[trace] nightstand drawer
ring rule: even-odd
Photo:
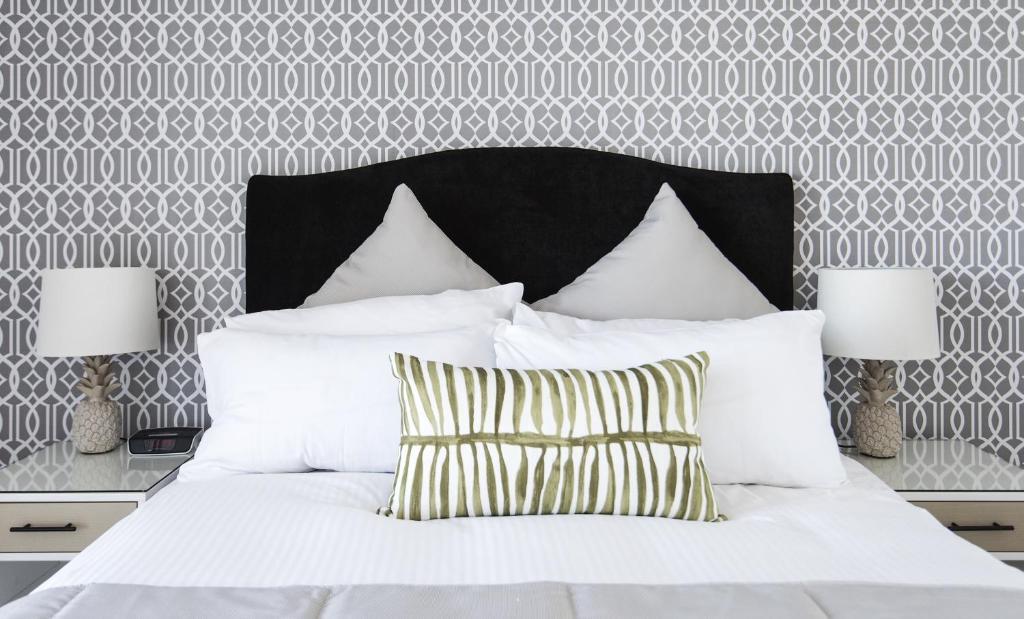
[[[959,535],[986,550],[993,552],[1024,551],[1024,502],[950,501],[940,502],[913,502],[913,504],[929,511],[943,524],[955,531]]]
[[[115,523],[133,511],[137,507],[135,502],[63,502],[59,503],[0,503],[0,552],[78,552],[98,537]]]

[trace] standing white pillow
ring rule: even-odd
[[[501,320],[511,320],[516,307],[522,298],[523,286],[520,282],[479,290],[450,290],[436,294],[381,297],[315,307],[266,311],[226,318],[227,328],[276,333],[344,335],[396,334],[448,330]]]
[[[382,222],[376,229],[334,272],[318,291],[307,297],[302,307],[311,307],[382,296],[432,294],[451,289],[471,290],[496,286],[498,282],[459,249],[427,215],[411,190],[402,183],[395,190]]]
[[[824,395],[823,366],[820,339],[825,316],[819,311],[791,311],[771,314],[752,319],[709,322],[677,322],[677,329],[648,332],[609,331],[561,335],[544,328],[511,325],[497,329],[495,345],[498,368],[576,368],[596,370],[622,369],[661,358],[672,358],[694,350],[707,351],[710,360],[699,425],[708,472],[714,484],[744,483],[791,487],[832,487],[846,480]]]
[[[504,321],[465,329],[417,334],[340,336],[280,334],[224,329],[201,335],[198,342],[212,425],[206,432],[193,460],[182,467],[179,479],[189,481],[235,473],[269,473],[300,472],[315,469],[363,472],[393,472],[399,452],[401,410],[396,379],[391,370],[390,355],[404,351],[431,360],[494,367],[493,333],[496,325]]]
[[[751,317],[778,311],[751,282],[720,251],[700,228],[669,185],[664,183],[640,224],[617,246],[572,282],[554,294],[534,303],[534,309],[600,320],[619,318],[665,318],[695,320],[709,320]]]
[[[630,318],[603,320],[594,320],[565,315],[553,312],[538,311],[523,303],[519,303],[513,313],[513,324],[518,325],[545,328],[562,335],[609,331],[625,331],[654,332],[679,329],[695,322],[701,323],[706,321],[690,321],[674,319],[648,318]]]

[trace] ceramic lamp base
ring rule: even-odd
[[[110,451],[119,445],[122,421],[119,403],[109,400],[83,400],[77,406],[72,418],[71,438],[74,445],[79,452],[89,454],[102,453]]]
[[[860,453],[870,456],[881,458],[888,458],[895,457],[899,452],[902,442],[902,422],[899,414],[895,407],[888,404],[878,405],[866,403],[861,403],[855,411],[853,421],[853,436]]]

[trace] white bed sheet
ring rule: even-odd
[[[174,586],[261,586],[387,583],[402,584],[485,584],[542,581],[655,584],[793,582],[823,581],[1024,587],[1024,575],[943,529],[929,514],[906,503],[856,461],[843,458],[851,482],[835,489],[787,489],[756,486],[716,486],[726,523],[702,523],[653,518],[605,516],[552,516],[457,519],[422,522],[399,521],[375,515],[391,489],[390,474],[316,473],[241,476],[193,483],[173,483],[131,516],[124,519],[51,578],[40,588],[100,582]]]

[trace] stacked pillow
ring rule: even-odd
[[[776,310],[758,289],[721,252],[700,228],[669,185],[664,183],[638,226],[618,245],[573,281],[554,294],[533,304],[535,309],[600,320],[620,318],[665,318],[699,320],[753,317]]]
[[[624,367],[693,350],[705,350],[711,359],[702,407],[700,430],[712,483],[751,483],[792,487],[835,486],[845,479],[824,396],[824,374],[820,339],[825,316],[819,311],[777,312],[746,320],[692,321],[650,319],[586,320],[532,310],[522,305],[516,310],[515,325],[498,328],[495,346],[498,366],[519,368],[572,367],[599,370]]]
[[[407,186],[399,186],[381,226],[301,308],[227,318],[227,328],[200,336],[199,346],[212,422],[194,460],[183,467],[179,478],[186,481],[237,473],[301,472],[315,469],[396,473],[395,492],[381,513],[415,519],[475,515],[578,513],[644,514],[699,520],[720,519],[710,483],[751,483],[793,487],[838,485],[845,479],[824,399],[820,338],[824,317],[820,312],[777,312],[707,239],[666,184],[643,221],[623,243],[562,291],[530,308],[522,303],[522,284],[497,285],[432,223]],[[670,249],[672,263],[701,268],[657,269]]]
[[[269,333],[292,334],[353,335],[398,334],[440,331],[511,319],[523,296],[523,285],[519,282],[477,290],[449,290],[435,294],[380,297],[307,308],[267,311],[226,318],[226,328]]]
[[[437,293],[449,289],[480,289],[496,286],[498,282],[454,244],[429,217],[411,190],[404,184],[397,186],[380,225],[335,271],[318,291],[306,298],[303,308],[347,302],[373,297]]]
[[[490,367],[494,365],[493,333],[498,324],[507,323],[522,295],[522,284],[515,283],[488,289],[369,299],[320,307],[262,312],[228,319],[228,328],[199,336],[198,346],[205,379],[211,427],[207,430],[193,461],[183,466],[178,478],[186,481],[235,473],[299,472],[313,470],[393,472],[400,433],[400,411],[395,379],[387,362],[390,354],[402,350],[427,358]]]

